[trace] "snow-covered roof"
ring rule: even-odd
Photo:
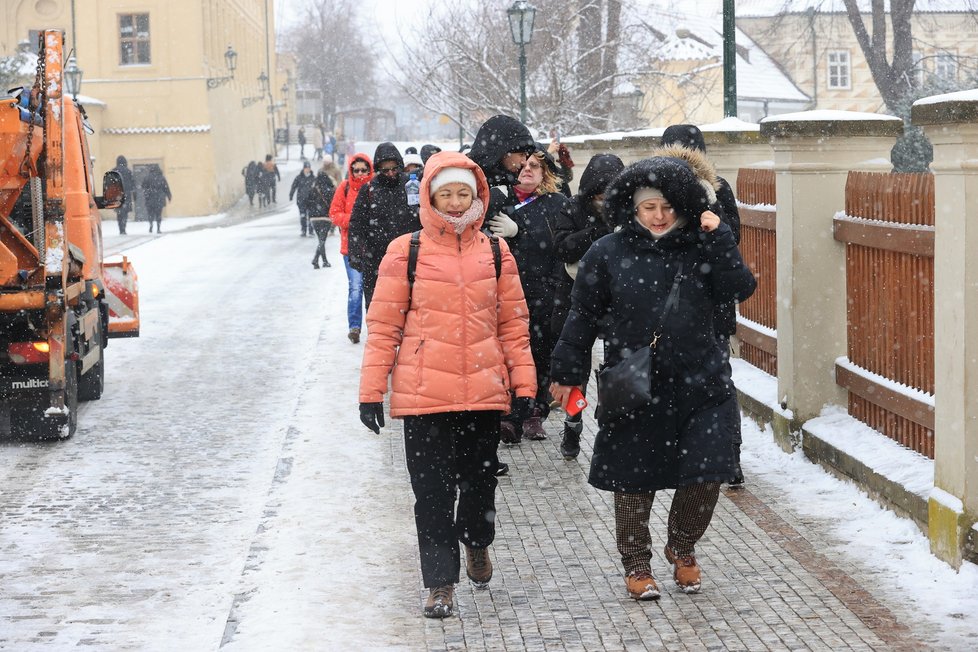
[[[701,132],[728,132],[759,131],[760,127],[758,123],[754,123],[746,122],[736,117],[727,117],[720,121],[715,123],[700,125]]]
[[[966,102],[973,102],[978,101],[978,89],[965,90],[922,98],[914,102],[913,106],[920,106],[945,102],[957,101]]]
[[[722,61],[723,34],[722,15],[718,12],[693,11],[680,14],[665,12],[657,14],[653,23],[656,30],[666,36],[655,48],[655,54],[661,59],[674,61],[711,59]],[[744,98],[805,103],[810,101],[809,96],[800,90],[794,83],[756,43],[738,28],[736,32],[737,58],[737,94],[739,98]]]
[[[736,15],[740,17],[766,17],[789,13],[805,13],[810,7],[821,13],[845,13],[846,9],[842,0],[739,0],[736,5]],[[915,0],[914,13],[967,13],[978,11],[978,0]],[[871,13],[871,0],[858,0],[860,12]],[[889,0],[884,0],[884,5],[889,12]]]
[[[103,129],[103,133],[114,135],[143,134],[160,134],[183,133],[204,133],[211,130],[211,125],[184,125],[180,126],[160,127],[141,127],[119,128],[109,128]]]

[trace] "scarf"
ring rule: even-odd
[[[474,199],[471,207],[461,215],[457,217],[443,213],[432,207],[432,210],[449,224],[459,236],[466,228],[483,217],[484,203],[479,199]]]

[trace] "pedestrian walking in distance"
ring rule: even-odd
[[[119,155],[116,161],[116,165],[114,169],[121,177],[124,191],[124,200],[116,210],[117,222],[119,234],[125,235],[129,216],[134,210],[136,199],[136,187],[132,171],[129,167],[125,156]]]
[[[244,177],[245,191],[249,201],[250,206],[254,207],[254,197],[258,190],[260,183],[260,164],[255,161],[250,161],[245,168],[242,169],[242,176]],[[258,200],[261,202],[261,198]]]
[[[339,228],[341,241],[340,252],[343,256],[348,279],[348,339],[354,344],[359,343],[362,325],[363,311],[363,297],[362,274],[351,265],[349,253],[349,232],[351,215],[358,196],[362,189],[370,183],[373,175],[373,167],[370,157],[362,152],[350,157],[347,178],[342,181],[334,194],[329,213],[333,225]],[[327,162],[333,163],[332,156]]]
[[[319,260],[323,262],[323,267],[332,267],[326,256],[325,245],[332,223],[329,217],[329,209],[333,199],[336,185],[340,176],[340,171],[337,165],[327,161],[322,166],[316,177],[307,199],[306,208],[312,228],[317,237],[317,247],[312,263],[314,269],[320,269]]]
[[[297,141],[300,146],[300,158],[304,157],[304,148],[306,144],[306,138],[305,131],[303,127],[299,127],[297,134]]]
[[[606,216],[617,230],[594,243],[580,262],[568,316],[552,356],[553,396],[565,404],[573,387],[581,387],[590,371],[590,351],[599,332],[605,340],[605,363],[599,374],[599,389],[614,376],[618,387],[628,386],[629,392],[603,393],[597,409],[598,429],[593,448],[588,482],[596,488],[614,492],[616,536],[629,596],[637,600],[657,599],[660,593],[651,569],[652,547],[649,518],[656,491],[676,489],[669,513],[664,557],[673,567],[673,579],[683,592],[696,593],[701,588],[701,574],[694,548],[709,526],[722,482],[729,482],[734,474],[732,434],[739,416],[733,384],[712,323],[716,303],[747,299],[757,286],[753,275],[741,258],[730,228],[707,208],[716,201],[685,161],[658,156],[630,165],[612,181],[606,192]],[[643,397],[629,403],[629,396]]]
[[[407,465],[415,498],[414,508],[424,586],[430,591],[422,613],[431,618],[445,618],[454,612],[454,587],[460,576],[460,540],[466,551],[466,575],[478,588],[488,585],[494,572],[488,550],[495,537],[495,496],[499,416],[511,409],[511,389],[521,410],[528,409],[536,393],[536,377],[529,342],[527,309],[515,262],[505,242],[480,232],[489,198],[489,188],[479,166],[460,153],[443,152],[430,157],[420,189],[421,231],[395,238],[382,261],[374,297],[367,315],[368,335],[363,358],[359,391],[361,421],[376,434],[384,424],[383,400],[390,379],[390,410],[392,418],[403,418]]]
[[[158,164],[153,164],[150,168],[141,185],[149,218],[149,232],[152,233],[155,221],[157,233],[160,233],[163,208],[172,198],[171,190]]]
[[[289,200],[296,198],[298,211],[300,216],[300,236],[305,237],[312,234],[312,228],[308,221],[307,202],[310,191],[316,178],[312,171],[311,163],[307,161],[303,164],[302,170],[294,179],[290,189]]]

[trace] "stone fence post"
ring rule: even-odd
[[[928,520],[932,552],[955,567],[960,566],[964,549],[978,550],[978,532],[971,528],[978,518],[978,328],[978,229],[974,226],[978,217],[978,91],[967,91],[919,100],[912,108],[912,123],[923,128],[934,149],[934,160],[931,168],[935,176],[935,268],[934,272],[935,350],[935,466],[934,489],[929,499]]]
[[[768,138],[773,148],[777,198],[777,317],[778,397],[783,413],[775,413],[774,429],[781,446],[791,447],[791,435],[804,421],[817,416],[825,404],[847,405],[846,393],[835,381],[835,360],[847,353],[845,247],[833,238],[833,216],[845,208],[845,186],[849,170],[890,171],[889,152],[904,126],[899,117],[839,111],[813,111],[768,117],[761,122],[760,134]]]

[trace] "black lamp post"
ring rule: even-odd
[[[527,120],[526,79],[526,60],[525,47],[531,40],[536,9],[525,0],[515,0],[513,4],[507,11],[512,37],[515,44],[519,45],[520,51],[519,59],[520,69],[520,109],[521,121],[525,124]]]
[[[724,98],[724,117],[737,117],[738,113],[737,100],[735,23],[735,0],[723,0],[723,70]]]
[[[64,72],[65,82],[64,80],[66,90],[72,95],[72,99],[77,102],[77,96],[80,90],[82,80],[83,72],[78,66],[75,56],[73,54],[67,61]]]
[[[234,72],[236,68],[236,64],[237,54],[230,44],[224,54],[226,65],[229,75],[222,77],[207,78],[207,86],[209,90],[214,89],[234,79]]]

